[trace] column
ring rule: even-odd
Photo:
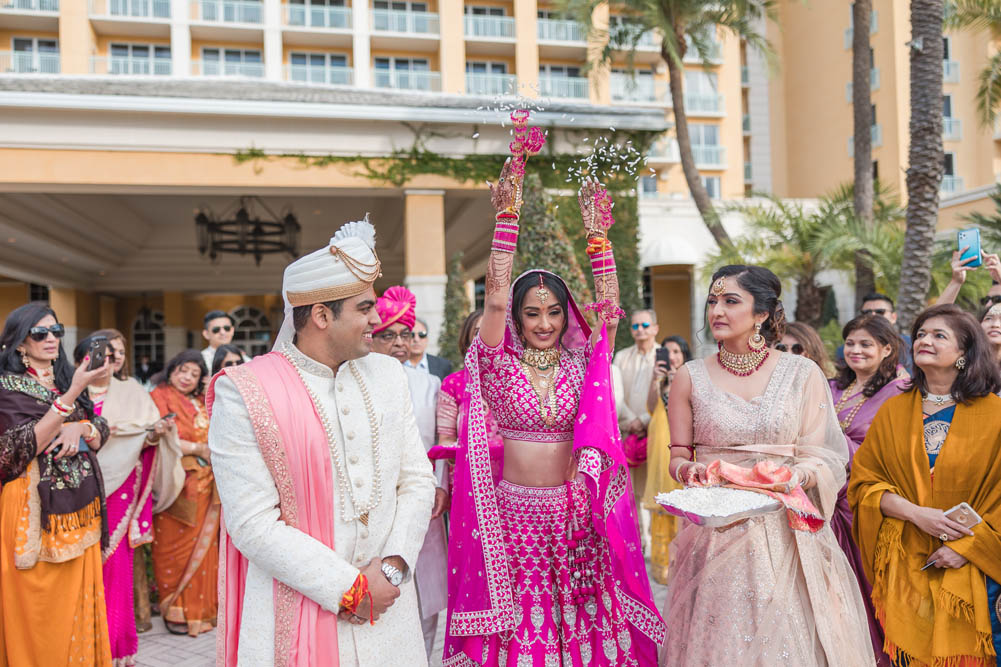
[[[589,97],[592,104],[610,104],[610,63],[602,61],[602,53],[608,41],[609,6],[606,2],[595,7],[592,13],[592,23],[596,30],[592,31],[588,36],[587,50],[588,61],[594,64],[587,76],[589,81]]]
[[[164,333],[164,362],[168,361],[180,352],[187,348],[187,329],[185,321],[184,295],[180,292],[163,292]]]
[[[170,26],[172,73],[175,76],[187,77],[193,74],[191,59],[192,61],[190,28],[191,6],[188,0],[171,0],[171,19]]]
[[[281,28],[283,19],[282,14],[282,4],[276,0],[264,2],[264,62],[266,79],[276,81],[284,79],[282,72],[283,62],[283,49]]]
[[[59,36],[60,70],[62,74],[90,74],[90,59],[96,55],[96,37],[90,22],[88,12],[88,0],[62,0],[58,22]]]
[[[534,97],[538,96],[539,75],[538,32],[537,16],[538,6],[537,0],[514,0],[514,12],[516,24],[516,45],[515,60],[518,88],[518,94],[528,97]]]
[[[371,70],[373,65],[371,56],[370,33],[370,11],[368,0],[352,0],[353,48],[352,61],[354,85],[361,88],[372,88]]]
[[[428,351],[435,354],[438,350],[438,339],[444,324],[444,301],[446,280],[445,224],[444,205],[445,192],[441,190],[406,190],[405,196],[404,241],[406,284],[417,297],[417,314],[427,322],[429,331]]]
[[[74,349],[81,337],[77,308],[77,290],[72,288],[64,288],[50,287],[49,296],[49,304],[55,313],[58,320],[65,328],[65,334],[62,343],[63,349],[71,362]]]
[[[465,49],[463,4],[462,0],[439,0],[439,17],[441,41],[440,46],[440,63],[442,87],[442,92],[456,94],[462,94],[466,92],[465,83]]]

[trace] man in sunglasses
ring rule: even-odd
[[[235,323],[229,314],[220,310],[211,310],[204,316],[202,336],[207,341],[208,345],[201,353],[207,368],[211,369],[217,347],[231,343],[235,333]],[[244,361],[250,361],[244,353]]]
[[[410,344],[410,358],[405,362],[406,366],[427,372],[443,381],[452,371],[452,365],[449,360],[426,352],[429,336],[429,330],[426,322],[418,317],[415,321],[413,328],[413,337]]]

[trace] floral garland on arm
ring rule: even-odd
[[[626,314],[619,306],[619,288],[612,244],[607,237],[608,230],[615,222],[612,213],[613,203],[607,189],[594,179],[589,177],[578,192],[578,200],[587,236],[586,252],[590,260],[595,287],[596,301],[585,306],[585,311],[594,311],[605,323],[624,318]]]

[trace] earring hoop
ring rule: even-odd
[[[748,345],[751,350],[755,352],[762,350],[765,346],[766,342],[764,338],[760,333],[762,325],[759,323],[755,325],[755,333],[748,339]]]

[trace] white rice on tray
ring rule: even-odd
[[[705,517],[724,517],[748,511],[770,508],[776,505],[776,500],[764,494],[751,491],[719,487],[690,487],[656,495],[655,499],[658,504],[671,506],[687,513]]]

